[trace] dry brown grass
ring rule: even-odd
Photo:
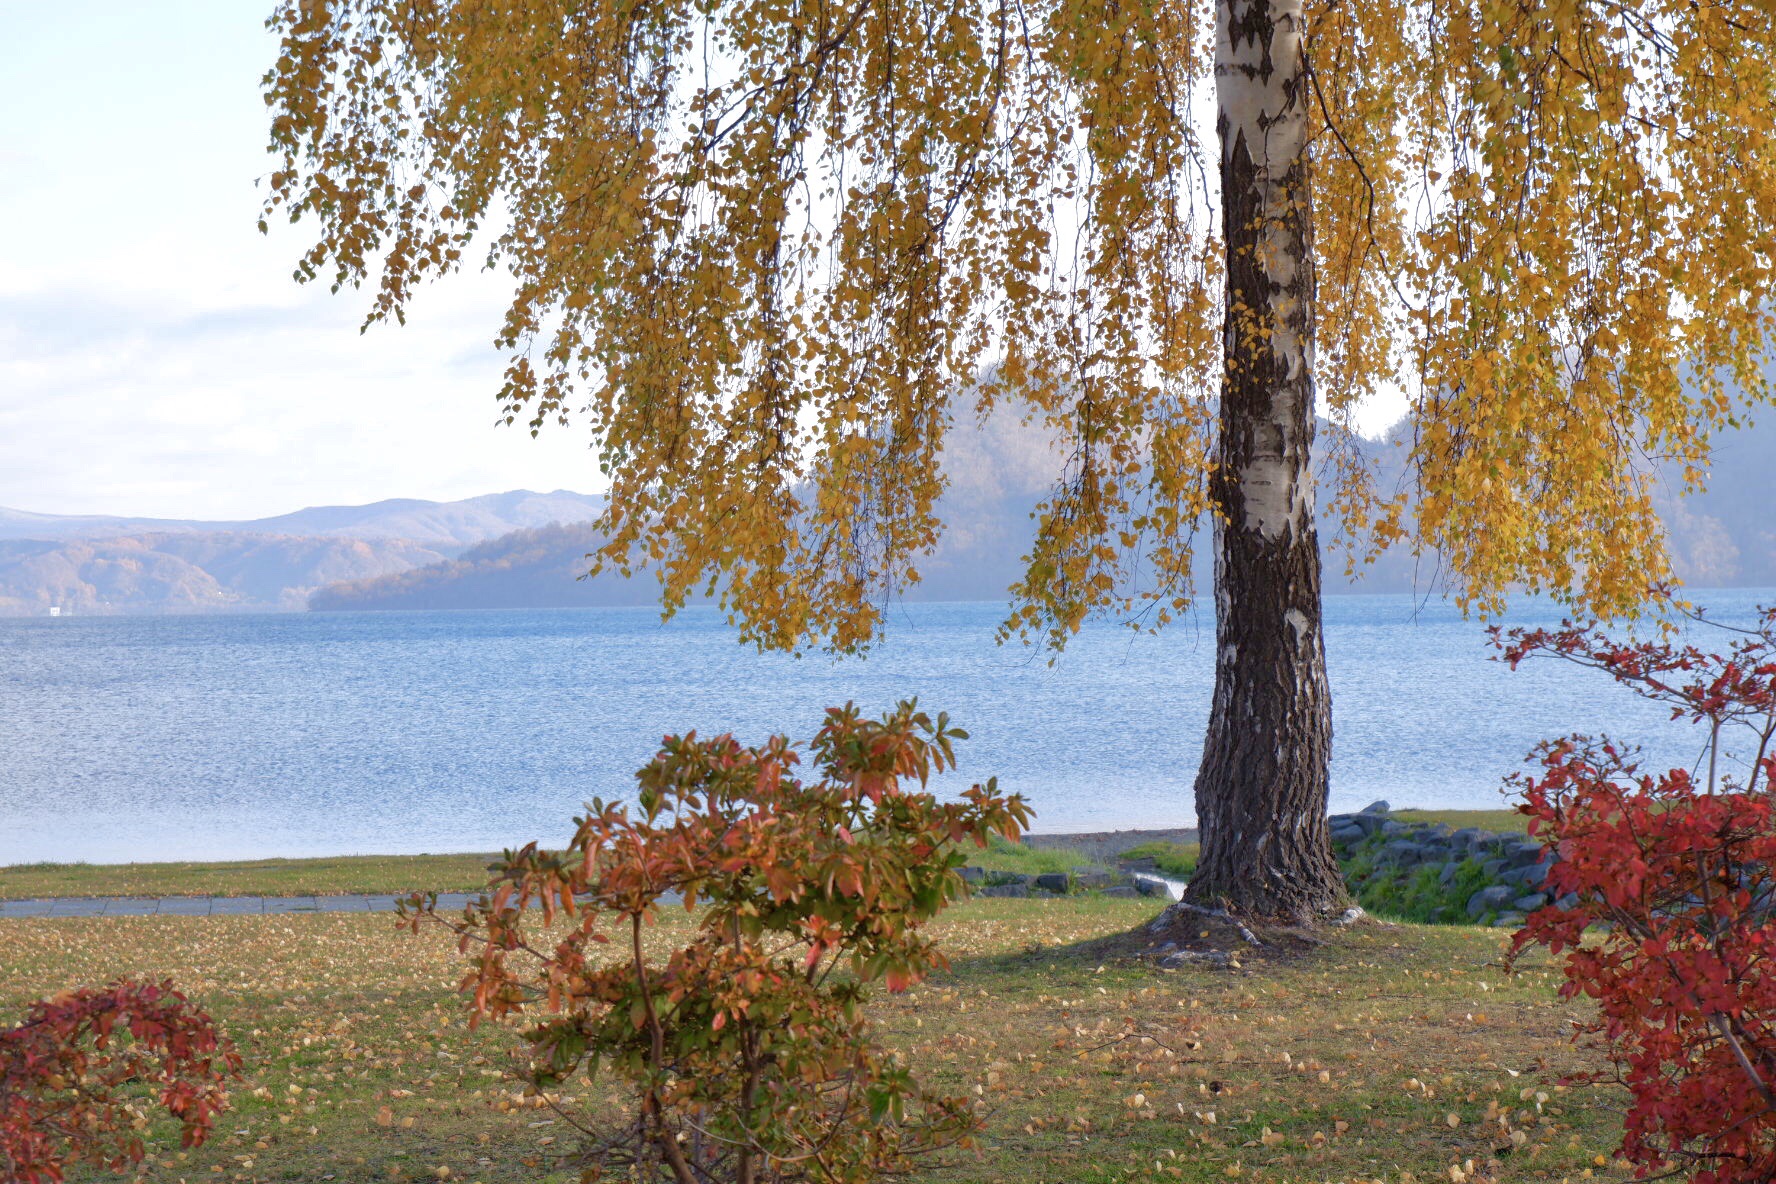
[[[1452,927],[1364,927],[1307,956],[1229,971],[1168,971],[1083,957],[1081,944],[1127,928],[1153,913],[1151,902],[1080,898],[1048,901],[982,900],[958,908],[940,926],[953,970],[872,1007],[888,1038],[931,1084],[978,1097],[988,1124],[981,1148],[926,1165],[920,1179],[1028,1184],[1149,1180],[1392,1181],[1466,1178],[1519,1180],[1621,1175],[1595,1162],[1614,1142],[1616,1095],[1603,1089],[1558,1089],[1555,1075],[1592,1064],[1565,1040],[1576,1007],[1557,1000],[1545,965],[1507,979],[1499,969],[1500,933]],[[570,1144],[568,1124],[521,1093],[505,1073],[515,1035],[495,1027],[467,1033],[454,992],[459,957],[444,934],[400,935],[387,918],[349,914],[194,918],[158,917],[0,921],[0,1017],[62,987],[128,975],[169,975],[213,1013],[239,1043],[249,1069],[216,1140],[193,1153],[161,1148],[140,1177],[151,1181],[571,1180],[556,1156]],[[603,1079],[563,1100],[571,1112],[609,1116],[616,1083]],[[669,941],[686,920],[668,916],[654,940]]]
[[[53,897],[129,896],[134,897],[189,896],[400,894],[418,891],[479,891],[487,883],[487,866],[494,854],[470,854],[341,856],[323,858],[109,864],[29,864],[0,867],[0,901]]]

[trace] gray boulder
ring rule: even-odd
[[[1410,867],[1426,861],[1430,850],[1422,844],[1405,839],[1397,839],[1387,842],[1382,849],[1381,858],[1384,862],[1401,867]]]
[[[1500,872],[1497,878],[1500,884],[1533,888],[1538,888],[1545,880],[1550,864],[1532,863],[1508,868]]]
[[[986,897],[1026,898],[1030,896],[1030,888],[1023,884],[997,884],[982,889],[979,895]]]
[[[1376,800],[1359,812],[1364,815],[1387,815],[1392,808],[1386,800]]]
[[[982,883],[986,877],[984,869],[973,866],[966,866],[958,869],[961,878],[966,882],[972,884]]]
[[[1068,873],[1060,872],[1051,872],[1037,875],[1033,882],[1035,888],[1042,890],[1065,894],[1071,889],[1071,878]]]
[[[1501,853],[1508,865],[1516,867],[1540,862],[1545,854],[1545,849],[1540,843],[1532,841],[1518,841],[1513,843]]]
[[[1467,901],[1467,912],[1470,918],[1477,919],[1487,913],[1502,909],[1510,903],[1516,895],[1511,887],[1504,885],[1493,885],[1476,891]]]
[[[1168,896],[1169,892],[1165,884],[1156,879],[1146,878],[1136,878],[1133,887],[1141,896],[1146,897]]]
[[[1513,909],[1526,914],[1542,907],[1548,903],[1548,897],[1545,893],[1538,892],[1525,895],[1512,902]]]
[[[1128,885],[1120,885],[1104,888],[1102,894],[1107,897],[1120,898],[1133,898],[1142,894],[1135,887]]]

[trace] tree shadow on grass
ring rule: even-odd
[[[1393,928],[1389,923],[1365,916],[1315,929],[1289,925],[1263,925],[1215,911],[1175,903],[1128,929],[1058,944],[1030,943],[1024,949],[954,957],[949,974],[962,978],[983,974],[1015,975],[1045,972],[1092,974],[1101,966],[1140,967],[1161,971],[1192,969],[1250,974],[1263,973],[1268,965],[1293,965],[1315,957],[1342,957],[1347,937]]]

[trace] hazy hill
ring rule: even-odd
[[[1018,558],[1028,545],[1029,516],[1044,495],[1059,461],[1042,432],[1001,414],[982,428],[959,425],[948,441],[944,464],[951,484],[938,508],[947,528],[937,553],[918,563],[921,582],[907,592],[906,599],[917,601],[1001,599],[1020,569]],[[322,589],[311,598],[310,607],[318,611],[636,605],[658,604],[658,584],[651,570],[627,581],[610,574],[591,581],[576,579],[591,565],[585,557],[601,540],[588,523],[520,531],[476,546],[455,558],[424,568]]]
[[[41,615],[54,605],[75,613],[131,613],[303,609],[311,592],[325,585],[384,576],[437,563],[483,541],[555,522],[585,521],[600,512],[603,499],[564,491],[541,493],[519,490],[448,502],[396,498],[361,506],[314,507],[279,516],[242,522],[52,515],[0,508],[0,615]]]
[[[1768,458],[1776,455],[1776,409],[1761,409],[1751,426],[1717,435],[1704,489],[1680,498],[1681,466],[1670,464],[1655,469],[1654,504],[1665,526],[1675,573],[1690,587],[1776,587],[1776,484]],[[1353,590],[1396,591],[1439,591],[1435,557],[1419,560],[1397,548],[1380,558]],[[1407,449],[1394,446],[1397,435],[1362,445],[1379,465],[1378,489],[1393,489],[1401,479]],[[1327,587],[1335,590],[1339,583],[1329,565]]]
[[[43,615],[53,606],[74,614],[301,609],[314,589],[337,581],[373,577],[443,560],[441,552],[407,540],[334,539],[253,534],[188,532],[181,534],[145,534],[102,539],[0,541],[0,615]]]
[[[574,607],[654,604],[658,586],[651,577],[626,581],[612,575],[584,581],[578,578],[590,565],[586,557],[598,544],[601,538],[587,522],[519,530],[469,549],[457,557],[399,573],[334,584],[313,593],[308,606],[315,611]]]
[[[1660,500],[1660,511],[1670,533],[1675,564],[1686,581],[1698,587],[1723,586],[1776,587],[1776,469],[1771,468],[1776,452],[1776,408],[1761,411],[1761,423],[1718,437],[1706,491],[1680,500],[1668,483]]]
[[[469,608],[655,604],[657,586],[650,573],[628,583],[612,577],[577,581],[598,541],[588,524],[602,509],[604,499],[563,491],[540,493],[518,490],[448,503],[398,498],[361,506],[316,507],[247,523],[51,515],[0,509],[0,615],[43,614],[52,605],[78,613],[283,609],[316,608]],[[922,580],[906,594],[910,600],[1003,600],[1029,542],[1030,517],[1060,465],[1043,431],[1002,413],[983,426],[961,425],[951,436],[944,460],[950,485],[938,509],[947,529],[937,552],[917,563]],[[1668,483],[1659,497],[1678,571],[1693,586],[1776,586],[1776,505],[1767,457],[1776,454],[1775,411],[1760,425],[1720,437],[1707,492],[1680,502]],[[1436,563],[1398,552],[1385,555],[1354,582],[1343,579],[1343,557],[1329,545],[1327,587],[1331,591],[1438,591]],[[1405,450],[1383,441],[1360,444],[1381,469],[1379,486],[1391,489],[1399,479]],[[1337,543],[1330,523],[1322,524],[1322,538]],[[1199,583],[1208,575],[1204,545]]]
[[[517,490],[444,503],[399,498],[355,507],[316,507],[250,524],[253,529],[279,533],[364,538],[398,538],[455,548],[470,546],[520,529],[539,527],[559,522],[582,522],[594,518],[602,511],[604,498],[561,490],[545,493]]]
[[[0,539],[58,540],[114,538],[127,535],[210,534],[216,533],[375,539],[402,539],[432,545],[447,553],[518,529],[593,518],[602,510],[603,498],[559,490],[547,493],[519,490],[448,502],[413,499],[391,499],[359,506],[312,507],[275,517],[240,521],[180,520],[83,515],[67,516],[0,508]]]
[[[1030,515],[1047,491],[1059,459],[1040,430],[1000,415],[981,428],[962,426],[951,437],[944,464],[951,483],[938,508],[947,528],[936,553],[917,563],[922,581],[905,593],[908,600],[1003,600],[1030,542]],[[322,610],[528,607],[654,604],[658,586],[650,573],[626,583],[609,575],[594,581],[577,581],[599,540],[588,524],[519,531],[429,567],[324,589],[311,598],[311,607]],[[1776,415],[1765,425],[1722,438],[1707,493],[1680,502],[1667,486],[1661,504],[1679,573],[1693,586],[1776,586],[1776,503],[1762,458],[1776,449]],[[1327,591],[1440,592],[1438,564],[1396,548],[1348,580],[1332,522],[1321,524],[1327,545]],[[1406,450],[1392,438],[1359,443],[1378,468],[1378,487],[1391,490],[1401,479]],[[1209,581],[1207,526],[1200,534],[1199,586]]]

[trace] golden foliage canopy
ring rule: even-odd
[[[1014,624],[1063,636],[1090,611],[1156,602],[1159,619],[1188,600],[1192,526],[1204,512],[1221,353],[1222,251],[1214,128],[1214,5],[1201,0],[284,0],[272,18],[283,48],[266,81],[276,165],[265,210],[319,225],[297,275],[377,288],[370,320],[401,316],[420,281],[461,267],[476,235],[516,288],[497,343],[508,352],[502,413],[533,425],[583,413],[612,484],[607,561],[657,566],[669,609],[711,583],[754,641],[785,647],[810,634],[845,649],[869,640],[882,596],[936,541],[942,441],[953,419],[1007,403],[1053,428],[1067,460],[1039,517]],[[1468,602],[1495,609],[1514,580],[1610,613],[1631,607],[1667,563],[1648,491],[1650,458],[1681,458],[1691,480],[1740,393],[1765,399],[1776,205],[1776,5],[1767,0],[1312,0],[1305,43],[1313,85],[1318,321],[1315,380],[1337,431],[1371,398],[1404,392],[1411,409],[1415,511],[1340,449],[1334,504],[1352,529],[1437,550]]]

